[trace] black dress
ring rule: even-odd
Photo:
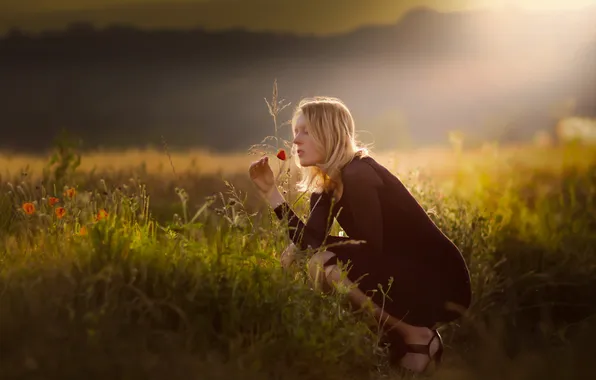
[[[326,262],[325,266],[336,264],[338,260],[347,266],[348,272],[347,277],[353,282],[379,306],[383,306],[383,296],[379,284],[387,295],[384,302],[384,310],[393,316],[415,326],[431,327],[437,323],[449,322],[461,316],[458,312],[446,310],[447,302],[452,302],[465,309],[469,307],[471,300],[471,292],[469,271],[459,250],[451,240],[445,236],[398,178],[372,158],[357,156],[341,170],[343,193],[339,201],[334,204],[330,193],[312,193],[310,200],[311,215],[305,225],[285,202],[274,209],[278,219],[288,217],[290,239],[301,249],[316,248],[355,239],[365,241],[359,244],[344,244],[325,248],[336,255]],[[334,216],[348,237],[328,235]],[[394,279],[388,292],[390,278]]]

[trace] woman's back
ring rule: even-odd
[[[362,157],[357,156],[342,170],[346,175],[353,176],[358,172],[367,171],[371,173],[371,167],[379,181],[380,186],[372,187],[361,181],[347,181],[341,198],[334,208],[339,223],[349,236],[354,239],[366,239],[361,232],[363,226],[371,230],[380,230],[376,236],[382,239],[382,244],[377,246],[382,247],[383,254],[392,255],[412,255],[424,260],[432,257],[441,261],[449,261],[448,256],[454,257],[459,262],[461,258],[459,250],[443,233],[435,224],[424,209],[404,185],[396,176],[370,156]],[[373,210],[370,203],[366,204],[362,199],[378,197],[380,209],[378,214]],[[446,251],[453,254],[445,256]],[[367,176],[357,176],[362,179]]]

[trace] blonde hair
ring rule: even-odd
[[[341,169],[353,159],[356,155],[367,156],[370,152],[356,140],[355,123],[351,113],[345,104],[339,99],[332,97],[317,96],[302,99],[296,108],[292,120],[292,131],[300,115],[304,115],[309,132],[318,148],[324,152],[325,159],[323,164],[301,168],[298,156],[294,155],[298,167],[301,173],[301,178],[297,184],[298,191],[314,192],[318,193],[329,190],[335,185],[341,183]]]

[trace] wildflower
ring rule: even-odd
[[[74,188],[70,188],[66,190],[64,194],[66,194],[64,195],[70,198],[73,198],[76,194],[76,190]]]
[[[60,199],[55,197],[50,197],[48,201],[50,206],[53,206],[60,201]]]
[[[66,213],[66,209],[63,207],[59,207],[55,209],[55,213],[58,218],[59,219],[63,218]]]
[[[104,219],[108,217],[108,214],[106,210],[104,209],[100,209],[97,215],[96,221],[97,219],[98,221]]]
[[[33,203],[29,202],[25,203],[24,203],[22,207],[26,214],[31,215],[35,212],[35,206]]]
[[[286,158],[286,153],[284,149],[279,149],[279,150],[276,156],[277,156],[277,158],[283,161],[285,161],[287,157]]]
[[[85,226],[82,226],[79,231],[79,235],[83,236],[87,235],[87,230]]]

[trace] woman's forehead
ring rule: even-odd
[[[308,127],[307,126],[307,121],[303,114],[301,114],[296,120],[294,125],[295,129],[304,128]]]

